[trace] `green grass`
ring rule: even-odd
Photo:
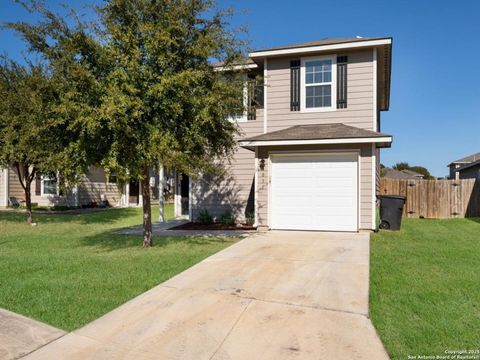
[[[480,219],[460,219],[438,220],[406,219],[402,225],[402,230],[398,232],[381,231],[373,236],[371,244],[371,256],[370,309],[372,319],[392,359],[407,359],[407,355],[445,355],[445,350],[478,349],[480,342]]]
[[[149,249],[143,249],[141,236],[119,235],[111,234],[114,230],[142,223],[141,210],[129,208],[84,214],[33,215],[38,226],[32,227],[25,224],[25,215],[20,213],[0,212],[0,307],[22,314],[65,330],[72,330],[91,321],[216,252],[232,244],[236,239],[192,238],[180,237],[154,238],[155,246]],[[167,208],[167,217],[172,217],[173,210],[171,206]],[[155,207],[153,217],[157,218],[159,209]]]

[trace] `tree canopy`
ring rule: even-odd
[[[148,191],[149,169],[158,167],[159,163],[189,174],[209,170],[214,159],[230,155],[235,147],[236,124],[225,119],[239,108],[243,89],[241,76],[234,71],[217,71],[211,61],[221,61],[227,70],[243,56],[245,44],[238,39],[238,31],[231,28],[228,22],[231,12],[218,9],[212,0],[110,0],[97,9],[98,18],[90,23],[84,22],[75,16],[73,24],[54,14],[39,2],[33,1],[26,7],[41,14],[42,19],[38,24],[12,23],[6,25],[19,32],[29,45],[31,51],[40,54],[68,87],[60,99],[62,115],[71,121],[71,128],[78,130],[79,136],[69,147],[72,156],[98,163],[109,171],[113,171],[125,179],[132,177],[139,180]],[[150,195],[147,190],[144,194],[144,245],[151,245]]]
[[[434,179],[434,178],[430,173],[427,168],[426,168],[422,166],[411,166],[406,162],[400,162],[395,164],[392,168],[399,171],[406,170],[408,170],[416,172],[420,174],[424,175],[424,179],[428,180],[429,179]]]

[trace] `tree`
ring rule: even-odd
[[[392,168],[399,171],[405,170],[409,170],[410,169],[410,165],[406,162],[399,162],[401,163],[396,163]]]
[[[69,133],[68,126],[56,113],[56,107],[58,96],[58,84],[46,65],[29,63],[25,66],[4,58],[0,65],[0,165],[4,167],[12,166],[16,170],[20,184],[24,191],[28,223],[32,224],[31,184],[38,175],[57,172],[63,152],[67,146],[66,139]]]
[[[76,117],[76,121],[92,131],[85,138],[97,140],[92,152],[102,155],[99,163],[109,171],[115,171],[122,178],[134,177],[141,182],[143,199],[143,246],[152,246],[149,169],[158,167],[158,163],[188,174],[211,170],[215,159],[231,155],[235,145],[236,124],[225,119],[240,107],[243,88],[239,74],[232,71],[219,73],[212,65],[212,59],[222,61],[227,70],[242,57],[244,43],[238,40],[238,31],[230,29],[227,21],[232,12],[218,10],[213,2],[208,0],[111,0],[97,10],[99,17],[93,27],[77,21],[74,28],[36,2],[31,8],[43,14],[43,22],[37,25],[21,24],[7,25],[20,32],[32,50],[40,53],[67,78],[86,94],[68,103],[67,109],[80,107],[89,112],[84,116]],[[77,148],[86,148],[80,140]]]
[[[416,172],[420,174],[424,175],[424,179],[428,180],[430,179],[434,179],[434,178],[425,167],[419,166],[411,166],[406,162],[399,162],[401,163],[396,163],[393,167],[393,169],[400,171],[404,170],[408,170]]]

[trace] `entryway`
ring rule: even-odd
[[[174,197],[175,201],[174,205],[175,217],[178,218],[190,218],[190,178],[188,175],[176,172],[175,177],[175,193]]]

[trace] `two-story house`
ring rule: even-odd
[[[380,132],[380,113],[389,109],[392,38],[357,38],[329,39],[255,51],[249,54],[249,61],[243,66],[250,78],[263,77],[263,100],[253,113],[249,110],[237,119],[243,133],[238,141],[239,147],[232,161],[224,164],[225,170],[223,176],[204,176],[197,180],[184,177],[177,186],[183,191],[176,194],[184,200],[176,203],[177,210],[183,203],[183,212],[195,220],[203,209],[218,217],[225,211],[231,211],[241,218],[252,213],[259,228],[303,230],[354,231],[375,228],[376,206],[376,192],[379,176],[379,149],[391,146],[392,136]]]

